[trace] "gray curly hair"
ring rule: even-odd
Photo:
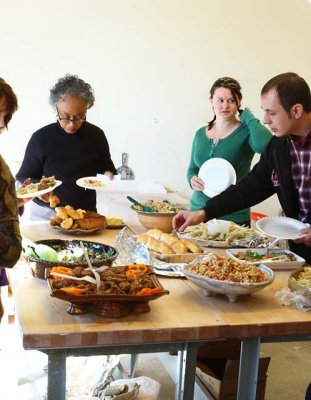
[[[54,108],[63,95],[77,96],[82,98],[86,104],[88,109],[92,107],[95,101],[94,92],[90,84],[87,83],[76,75],[66,74],[64,77],[60,78],[50,91],[50,103]]]

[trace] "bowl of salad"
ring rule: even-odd
[[[172,230],[172,221],[175,215],[180,211],[187,208],[186,206],[179,204],[175,204],[170,202],[166,200],[160,201],[149,200],[141,204],[144,206],[150,207],[150,211],[143,211],[141,207],[137,205],[132,205],[131,208],[137,212],[138,218],[141,225],[148,230],[153,228],[161,230],[163,232],[170,233]]]
[[[61,266],[73,268],[78,266],[83,267],[87,267],[88,265],[82,249],[79,240],[46,239],[48,240],[40,240],[35,242],[36,245],[44,245],[48,246],[57,252],[57,260],[53,261],[48,261],[39,257],[36,253],[26,250],[25,254],[32,272],[34,276],[42,279],[46,279],[46,269],[57,266]],[[113,247],[105,244],[89,241],[81,240],[86,250],[91,263],[93,267],[99,267],[103,265],[111,265],[113,261],[117,258],[118,254],[117,250]]]

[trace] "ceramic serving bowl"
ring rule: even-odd
[[[137,212],[138,218],[141,225],[148,230],[151,229],[155,228],[161,230],[162,232],[169,233],[171,232],[173,228],[172,225],[172,221],[174,217],[177,213],[171,213],[147,212],[136,210],[132,205],[131,207],[132,209]]]
[[[59,261],[44,261],[35,255],[27,256],[28,261],[33,275],[38,278],[45,279],[45,269],[60,265],[72,268],[78,266],[87,267],[87,262],[85,258],[82,254],[82,250],[80,245],[80,241],[76,240],[49,239],[47,240],[41,240],[34,242],[37,244],[44,244],[54,249],[58,253]],[[95,268],[103,265],[110,265],[117,258],[118,252],[114,247],[100,243],[81,240],[88,254],[91,263]]]
[[[227,296],[230,302],[235,302],[238,297],[242,295],[248,295],[263,289],[274,281],[274,273],[271,269],[266,266],[262,264],[255,266],[258,268],[267,276],[267,280],[257,283],[245,283],[235,282],[213,279],[196,274],[191,272],[191,266],[205,259],[207,256],[199,256],[195,261],[182,268],[186,277],[195,284],[200,287],[204,289],[204,295],[209,296],[215,294],[221,294]]]

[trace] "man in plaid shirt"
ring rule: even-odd
[[[231,185],[228,189],[208,201],[204,209],[196,211],[182,211],[174,217],[173,226],[176,231],[184,231],[187,226],[197,224],[259,203],[276,193],[286,216],[311,224],[311,100],[310,89],[305,80],[295,73],[285,73],[276,76],[268,81],[264,86],[261,92],[261,103],[264,114],[263,121],[268,126],[274,135],[258,162],[250,172],[235,185]],[[304,236],[294,241],[289,241],[290,249],[311,263],[311,226],[299,232]]]

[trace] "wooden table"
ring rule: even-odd
[[[179,350],[185,357],[180,369],[182,382],[177,389],[177,398],[188,400],[193,398],[197,346],[203,341],[230,338],[240,338],[242,345],[238,395],[238,400],[255,399],[260,341],[311,340],[311,314],[291,307],[282,306],[275,297],[275,293],[283,287],[287,287],[288,272],[277,272],[275,282],[263,290],[250,296],[240,297],[237,302],[231,303],[223,296],[205,297],[202,290],[189,281],[183,279],[161,278],[162,285],[170,291],[170,295],[162,297],[150,303],[151,312],[140,315],[131,315],[121,319],[102,319],[92,314],[73,316],[66,313],[67,303],[50,297],[46,282],[32,277],[28,275],[11,280],[25,348],[41,350],[49,355],[48,386],[48,399],[63,400],[65,395],[65,357],[71,355],[111,354],[151,352]],[[32,240],[38,240],[37,234],[41,239],[44,226],[37,224],[33,227],[22,227],[22,233]],[[116,231],[105,231],[103,235],[96,236],[96,241],[103,241],[110,245]],[[53,237],[59,237],[59,232]]]

